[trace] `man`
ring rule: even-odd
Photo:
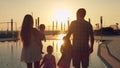
[[[86,10],[84,8],[80,8],[77,12],[77,20],[72,21],[72,22],[68,30],[68,32],[66,36],[67,36],[69,39],[72,33],[73,35],[73,66],[76,68],[80,68],[80,62],[82,62],[82,68],[88,68],[89,64],[89,54],[93,52],[94,38],[92,25],[84,19],[84,18],[86,14]],[[89,44],[89,38],[90,40],[90,47]]]

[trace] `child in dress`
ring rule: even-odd
[[[39,29],[41,36],[41,42],[40,40],[41,44],[40,42],[41,47],[41,51],[42,55],[44,52],[42,51],[43,47],[42,41],[43,39],[46,43],[46,38],[44,33],[45,29],[45,25],[44,24],[40,24]]]
[[[43,57],[43,61],[41,62],[40,67],[44,64],[43,68],[56,68],[56,64],[55,57],[56,56],[52,55],[53,49],[53,47],[49,45],[47,48],[47,54]]]
[[[62,55],[59,61],[58,62],[58,67],[61,68],[70,68],[70,64],[72,56],[72,46],[70,41],[71,40],[65,37],[63,37],[63,40],[64,42],[61,47],[61,51]]]

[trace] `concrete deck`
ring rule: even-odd
[[[100,50],[99,48],[100,52],[99,50],[100,54],[99,52],[101,59],[102,57],[102,60],[106,63],[109,68],[120,68],[120,36],[104,36],[103,35],[102,40],[109,40],[104,42],[100,45]],[[96,37],[94,38],[99,40],[102,38],[100,37]]]

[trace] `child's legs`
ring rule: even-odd
[[[34,68],[40,68],[39,63],[40,65],[40,61],[36,61],[35,63],[34,61]]]
[[[27,63],[27,68],[32,68],[32,63]]]

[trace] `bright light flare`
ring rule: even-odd
[[[61,40],[58,40],[58,46],[60,46],[65,42],[62,40],[65,35],[66,34],[61,34],[57,37]]]
[[[54,21],[63,22],[67,22],[68,18],[69,16],[70,18],[70,16],[69,12],[61,10],[62,11],[58,11],[53,15],[52,20]]]

